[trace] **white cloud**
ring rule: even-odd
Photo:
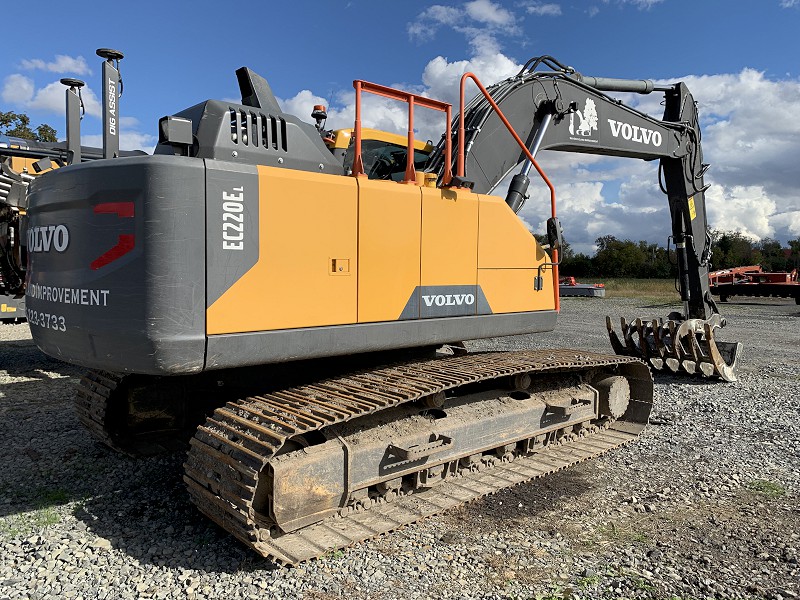
[[[1,95],[4,101],[14,106],[26,109],[37,110],[64,115],[66,99],[65,94],[67,88],[58,81],[52,82],[36,90],[33,80],[21,74],[12,74],[5,79]],[[89,87],[83,87],[81,93],[87,114],[99,118],[101,113],[101,106],[97,97]]]
[[[0,92],[0,96],[2,96],[3,101],[16,106],[24,106],[32,100],[34,95],[34,84],[33,80],[20,74],[11,74],[4,81],[2,92]]]
[[[779,229],[788,232],[789,237],[800,237],[800,210],[790,210],[785,212],[775,214],[770,221]]]
[[[739,231],[746,236],[756,239],[775,236],[775,230],[771,222],[771,216],[775,213],[776,207],[775,201],[771,199],[762,186],[757,185],[728,187],[723,185],[717,185],[710,188],[706,194],[707,209],[710,223],[713,228],[728,231]]]
[[[519,72],[522,66],[503,54],[498,52],[480,51],[468,60],[449,62],[446,57],[438,56],[427,63],[422,75],[422,80],[426,87],[426,95],[457,105],[458,99],[459,82],[463,74],[467,72],[473,72],[486,86],[512,76]],[[474,95],[477,90],[470,85],[468,95]]]
[[[143,150],[149,153],[152,153],[158,141],[157,136],[136,131],[120,128],[120,150]],[[94,134],[92,135],[81,135],[81,141],[82,145],[91,147],[102,148],[102,134]]]
[[[800,0],[781,0],[780,5],[783,8],[792,8],[790,7],[800,6]]]
[[[491,0],[471,0],[460,7],[437,5],[430,6],[418,15],[416,19],[408,24],[407,31],[411,39],[418,42],[424,42],[432,40],[441,26],[449,27],[465,36],[468,42],[475,52],[499,52],[500,44],[497,37],[504,38],[519,35],[521,31],[514,13]]]
[[[478,22],[498,26],[506,26],[512,23],[514,19],[513,15],[507,10],[496,3],[486,0],[472,0],[464,5],[467,15]]]
[[[23,59],[20,64],[20,67],[27,70],[43,70],[63,74],[69,74],[84,75],[93,73],[92,72],[83,56],[74,57],[63,55],[56,55],[55,59],[49,63],[39,58],[29,59]]]
[[[560,4],[551,3],[532,2],[524,5],[526,12],[538,16],[559,16],[563,13]]]
[[[136,117],[130,116],[121,116],[119,119],[121,129],[122,128],[128,128],[132,129],[137,127],[140,123]]]
[[[648,10],[654,6],[665,1],[663,0],[602,0],[602,4],[608,5],[613,2],[619,5],[630,5],[634,6],[640,10]],[[595,16],[599,11],[599,7],[596,5],[587,10],[590,17]]]
[[[440,26],[445,24],[450,25],[460,22],[463,18],[464,14],[462,10],[457,8],[439,5],[433,5],[424,10],[416,19],[408,24],[407,30],[411,39],[417,41],[428,41],[433,37]]]
[[[631,4],[635,6],[641,10],[647,10],[660,3],[665,0],[619,0],[620,3],[625,4]]]

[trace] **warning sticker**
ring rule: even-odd
[[[688,198],[688,205],[690,217],[691,220],[694,220],[696,217],[696,211],[695,204],[693,196]]]

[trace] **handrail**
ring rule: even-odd
[[[460,87],[460,99],[459,116],[457,177],[463,180],[465,173],[465,126],[464,122],[465,100],[465,85],[468,78],[475,83],[522,150],[525,155],[537,171],[550,190],[551,216],[556,218],[556,199],[555,188],[535,159],[528,148],[515,131],[513,127],[483,85],[473,73],[468,72],[461,76]],[[558,286],[558,249],[552,249],[552,258],[554,277],[554,285],[555,307],[556,311],[560,311],[560,298]]]
[[[446,117],[445,170],[443,178],[443,183],[448,184],[452,178],[451,161],[452,150],[451,145],[451,104],[435,100],[429,98],[361,80],[355,80],[353,84],[355,89],[355,112],[353,176],[365,176],[361,147],[362,138],[361,131],[361,92],[367,92],[391,99],[405,102],[409,104],[407,142],[407,162],[404,183],[411,184],[417,184],[414,164],[414,136],[413,132],[414,116],[414,107],[418,106],[444,112]]]
[[[467,72],[462,76],[460,84],[459,139],[457,176],[463,179],[465,167],[465,154],[464,150],[465,140],[464,112],[465,106],[465,85],[467,79],[471,79],[478,87],[522,150],[550,190],[551,216],[556,218],[556,199],[555,188],[535,159],[528,148],[515,131],[513,127],[483,85],[473,73]]]

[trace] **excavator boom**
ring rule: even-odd
[[[541,150],[586,153],[659,161],[659,183],[667,198],[678,264],[678,288],[684,311],[669,315],[666,320],[649,318],[622,319],[622,341],[614,331],[609,318],[607,325],[612,345],[618,353],[644,357],[654,368],[705,374],[733,382],[741,344],[716,341],[714,331],[725,324],[710,293],[708,278],[712,245],[707,222],[704,175],[709,165],[704,163],[696,102],[685,84],[657,85],[648,80],[626,80],[584,76],[548,56],[531,59],[518,75],[487,88],[490,95],[534,155]],[[464,109],[466,177],[478,192],[491,192],[521,163],[520,171],[511,179],[506,200],[516,213],[527,195],[529,163],[512,138],[488,99],[478,94]],[[610,91],[646,94],[663,91],[665,111],[661,121],[634,109],[605,94]],[[428,167],[441,174],[444,169],[444,141],[431,155]],[[543,64],[553,70],[539,71],[535,68]]]

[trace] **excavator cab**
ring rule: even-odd
[[[362,146],[362,157],[365,172],[369,179],[401,181],[405,175],[407,152],[406,138],[400,135],[375,129],[364,128],[362,132],[363,137]],[[352,173],[355,154],[353,135],[353,129],[342,129],[332,132],[332,136],[326,143],[335,156],[342,156],[344,169],[346,174]],[[424,142],[416,140],[414,144],[414,164],[416,169],[422,170],[434,148],[430,141]]]

